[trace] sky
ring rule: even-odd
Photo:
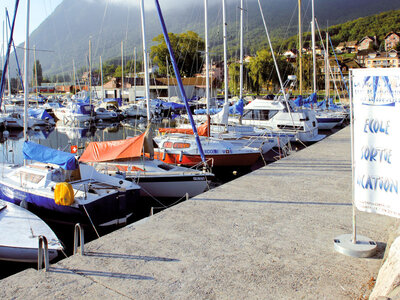
[[[30,32],[34,31],[53,11],[63,0],[30,0]],[[20,0],[18,10],[15,28],[14,33],[14,41],[16,45],[20,44],[20,43],[25,41],[26,29],[26,0]],[[3,40],[3,24],[5,24],[5,8],[7,8],[11,25],[14,14],[15,4],[16,0],[1,0],[0,9],[0,51],[2,50]],[[4,42],[7,44],[7,41]]]

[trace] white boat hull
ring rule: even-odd
[[[38,237],[41,235],[45,236],[48,241],[49,253],[49,259],[51,260],[57,257],[58,251],[63,249],[57,237],[47,224],[34,214],[14,204],[0,200],[0,208],[3,207],[0,211],[0,222],[1,226],[0,239],[0,260],[19,262],[34,263],[38,261]]]

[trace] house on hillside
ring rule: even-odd
[[[283,55],[289,63],[290,62],[294,62],[296,61],[298,52],[297,49],[293,49],[289,50],[283,53]]]
[[[372,48],[373,45],[377,46],[377,40],[376,36],[364,36],[358,43],[358,51],[366,50]]]
[[[341,54],[345,52],[346,52],[346,44],[345,42],[341,42],[336,46],[335,51],[336,53]]]
[[[397,51],[392,49],[393,50],[391,50],[387,52],[378,52],[370,53],[368,57],[365,64],[367,68],[393,68],[400,67],[400,59],[399,55]]]
[[[330,58],[329,61],[330,77],[329,75],[330,85],[330,89],[335,89],[335,87],[342,90],[345,88],[344,86],[342,74],[344,78],[348,78],[350,68],[351,69],[357,69],[363,67],[355,60],[350,58],[338,61],[334,58]],[[317,81],[324,82],[325,80],[325,67],[324,63],[320,63],[320,80]]]
[[[360,66],[365,67],[366,61],[366,60],[371,53],[375,53],[376,51],[372,49],[365,49],[367,50],[362,50],[357,52],[356,57],[355,59]]]
[[[385,51],[388,51],[392,49],[395,49],[396,47],[400,42],[400,34],[395,32],[391,32],[387,34],[384,39],[385,45]]]
[[[358,51],[358,41],[350,41],[345,43],[346,51],[348,53],[357,53]]]

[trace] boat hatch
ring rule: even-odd
[[[44,178],[44,175],[34,174],[36,173],[31,173],[24,171],[17,171],[14,176],[20,179],[23,183],[24,181],[32,183],[37,184]]]
[[[167,164],[159,164],[158,167],[167,171],[169,171],[173,169],[175,167]]]
[[[173,144],[173,148],[178,149],[190,148],[190,143],[186,143],[176,142]]]

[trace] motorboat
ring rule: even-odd
[[[107,110],[103,107],[99,107],[95,109],[95,119],[98,120],[109,121],[113,121],[118,119],[118,115],[115,111],[111,111]]]
[[[65,123],[73,124],[74,123],[81,123],[93,121],[95,118],[95,114],[93,105],[87,103],[75,102],[70,102],[64,107],[56,108],[53,110],[56,117]]]
[[[286,132],[290,132],[295,133],[296,138],[303,142],[316,142],[324,138],[326,136],[318,133],[318,123],[314,111],[307,109],[295,109],[293,105],[290,101],[284,101],[279,98],[268,100],[257,98],[245,106],[242,118],[241,119],[242,124],[265,128],[269,127],[273,130],[282,130]],[[232,122],[239,123],[239,119],[230,117],[228,121]]]
[[[63,246],[57,236],[47,224],[33,213],[19,206],[12,203],[0,200],[0,228],[2,229],[0,233],[0,260],[29,263],[34,263],[38,261],[38,237],[42,236],[46,237],[48,244],[48,253],[50,261],[57,257],[59,251],[63,250]]]

